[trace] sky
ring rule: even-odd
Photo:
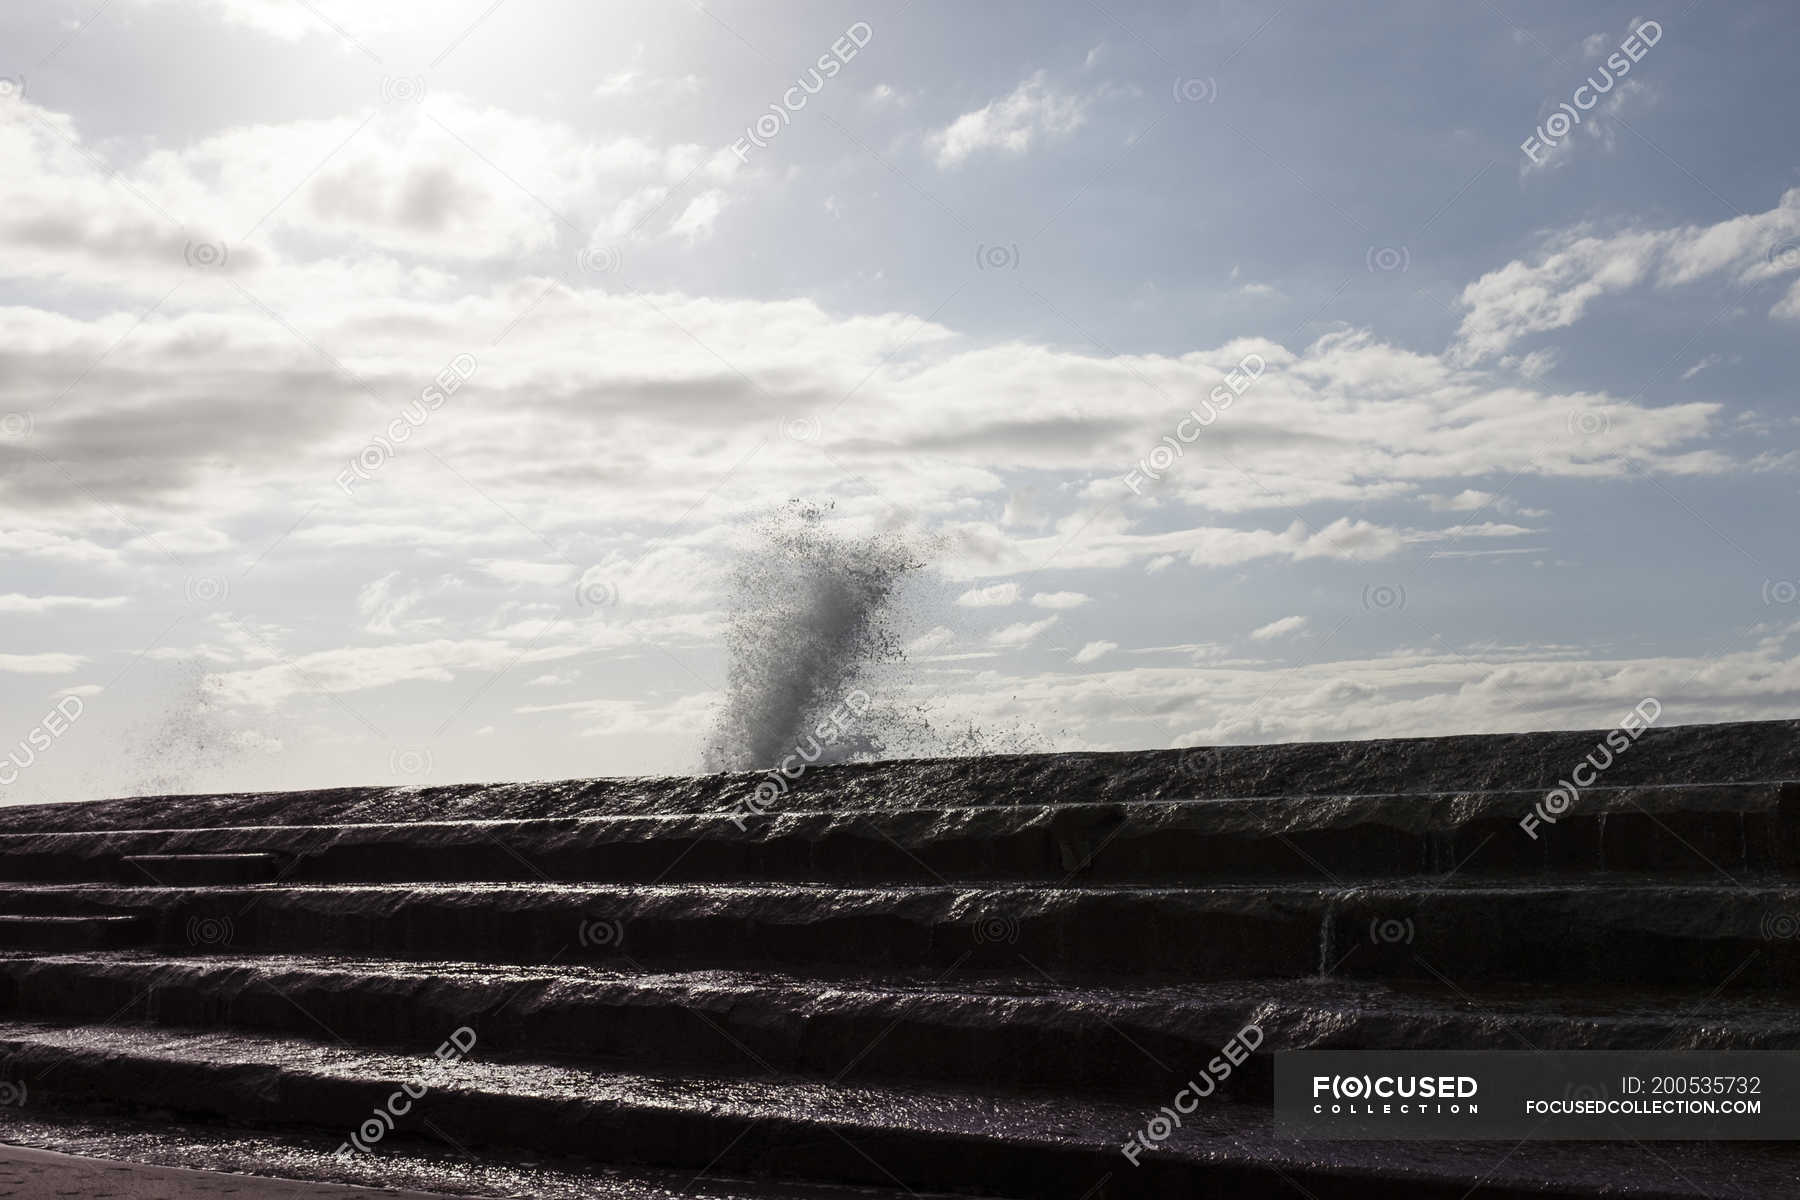
[[[48,0],[0,12],[0,803],[175,792],[694,771],[725,680],[731,568],[757,517],[793,498],[826,504],[845,533],[904,537],[927,549],[900,615],[909,655],[879,686],[1016,748],[1098,749],[1607,726],[1648,695],[1673,723],[1795,716],[1800,693],[1800,559],[1795,552],[1800,183],[1791,5],[1179,3],[582,3],[529,0]]]

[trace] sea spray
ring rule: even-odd
[[[741,558],[732,576],[733,606],[726,639],[729,662],[724,700],[703,754],[706,769],[742,771],[773,768],[805,750],[806,765],[879,755],[884,746],[881,721],[829,722],[838,735],[828,742],[813,734],[855,694],[861,694],[858,717],[868,716],[864,683],[871,667],[903,660],[897,608],[898,592],[906,577],[924,566],[920,554],[904,536],[888,532],[857,536],[832,531],[827,522],[831,507],[794,501],[756,526],[754,549]]]

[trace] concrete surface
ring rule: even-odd
[[[455,1200],[441,1194],[366,1188],[287,1180],[241,1174],[165,1167],[90,1158],[0,1144],[0,1197],[15,1200],[187,1200],[191,1198],[232,1196],[276,1200]]]

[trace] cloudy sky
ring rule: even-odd
[[[0,789],[12,803],[147,791],[619,774],[692,769],[724,676],[725,579],[748,520],[791,497],[833,501],[845,528],[902,530],[934,548],[907,609],[912,664],[885,684],[1013,739],[1092,748],[1605,725],[1648,694],[1677,722],[1795,715],[1800,690],[1794,374],[1800,317],[1800,178],[1791,5],[1188,3],[592,4],[551,0],[49,0],[0,10],[0,747],[45,746]]]

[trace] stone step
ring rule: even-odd
[[[154,924],[142,915],[50,915],[34,913],[0,913],[0,949],[40,948],[60,951],[140,945],[152,940]]]
[[[37,1200],[61,1197],[127,1198],[142,1197],[158,1200],[208,1200],[245,1192],[248,1182],[242,1176],[187,1168],[172,1168],[0,1145],[0,1196]],[[476,1200],[435,1192],[397,1191],[261,1176],[253,1183],[259,1200]]]
[[[145,953],[0,957],[0,1016],[67,1021],[145,1021],[167,1026],[335,1037],[364,1047],[415,1045],[462,1021],[478,1029],[485,1047],[497,1053],[582,1058],[647,1069],[728,1073],[769,1069],[809,1078],[918,1081],[1111,1093],[1159,1104],[1249,1022],[1261,1029],[1263,1052],[1348,1046],[1441,1049],[1761,1049],[1800,1046],[1800,1014],[1779,994],[1721,997],[1701,990],[1468,988],[1343,979],[1188,982],[1167,986],[1058,982],[1020,966],[1016,973],[650,971],[559,962],[549,968],[323,957],[171,956]],[[1246,1095],[1266,1099],[1269,1080],[1247,1068],[1232,1083]]]
[[[1493,1146],[1386,1144],[1378,1157],[1363,1147],[1276,1140],[1259,1106],[1223,1102],[1204,1108],[1133,1168],[1119,1149],[1148,1117],[1145,1108],[1067,1095],[836,1085],[769,1075],[755,1078],[605,1071],[550,1061],[514,1061],[485,1057],[477,1034],[467,1057],[440,1066],[429,1044],[408,1055],[361,1051],[300,1039],[114,1026],[100,1030],[0,1023],[0,1055],[13,1077],[39,1080],[31,1094],[54,1105],[94,1103],[166,1110],[188,1118],[226,1118],[250,1128],[301,1127],[371,1140],[377,1153],[404,1152],[431,1136],[477,1154],[490,1145],[605,1163],[908,1189],[994,1187],[1043,1198],[1228,1197],[1300,1193],[1352,1200],[1464,1200],[1474,1178],[1486,1200],[1599,1196],[1692,1197],[1792,1185],[1799,1160],[1790,1147],[1740,1144],[1681,1155],[1683,1171],[1651,1173],[1636,1146],[1526,1142],[1503,1157]]]
[[[221,853],[148,853],[124,855],[121,859],[127,880],[139,881],[147,878],[152,883],[175,885],[266,882],[279,878],[283,864],[282,856],[267,852],[225,852]],[[0,854],[4,854],[7,848],[0,846]]]
[[[0,1146],[0,1195],[11,1185],[19,1200],[50,1200],[51,1196],[155,1200],[288,1196],[283,1187],[324,1189],[331,1185],[370,1190],[368,1200],[479,1200],[529,1197],[533,1200],[953,1200],[948,1194],[895,1188],[734,1179],[718,1171],[621,1169],[586,1159],[559,1159],[489,1147],[478,1158],[466,1148],[433,1137],[385,1139],[374,1154],[340,1155],[341,1137],[299,1127],[259,1129],[211,1120],[182,1121],[169,1109],[135,1117],[110,1104],[99,1110],[36,1099],[8,1114],[5,1128],[8,1145]],[[56,1170],[57,1149],[66,1149],[88,1161],[103,1160],[104,1185],[97,1186],[89,1172]],[[176,1171],[226,1172],[223,1180],[182,1178]],[[27,1174],[35,1159],[44,1169]]]
[[[1524,831],[1519,819],[1546,801],[1541,792],[1469,792],[866,809],[773,808],[769,810],[329,826],[301,825],[0,835],[0,879],[205,883],[279,878],[299,882],[557,879],[568,881],[927,881],[948,879],[1165,882],[1440,874],[1497,877],[1591,874],[1608,871],[1710,874],[1717,869],[1800,871],[1800,784],[1755,784],[1598,787],[1581,792],[1554,821]]]
[[[775,806],[880,809],[1064,803],[1111,803],[1163,799],[1452,793],[1460,790],[1546,792],[1574,776],[1583,761],[1607,764],[1581,787],[1800,781],[1800,720],[1652,727],[1614,753],[1604,744],[1611,730],[1567,731],[1102,753],[1028,754],[844,764],[806,768]],[[424,787],[350,787],[315,791],[145,798],[12,807],[0,812],[0,825],[19,833],[292,825],[340,825],[411,821],[729,812],[772,778],[765,773]]]
[[[1563,885],[1422,880],[1316,887],[1237,884],[1203,888],[1098,886],[892,886],[868,888],[792,885],[445,884],[141,888],[0,884],[0,911],[67,904],[138,913],[152,924],[157,945],[258,953],[330,953],[531,963],[559,960],[727,966],[768,964],[1015,969],[1020,962],[1045,973],[1233,979],[1325,975],[1453,980],[1512,979],[1777,988],[1800,983],[1800,883],[1746,877],[1705,884],[1621,879]]]

